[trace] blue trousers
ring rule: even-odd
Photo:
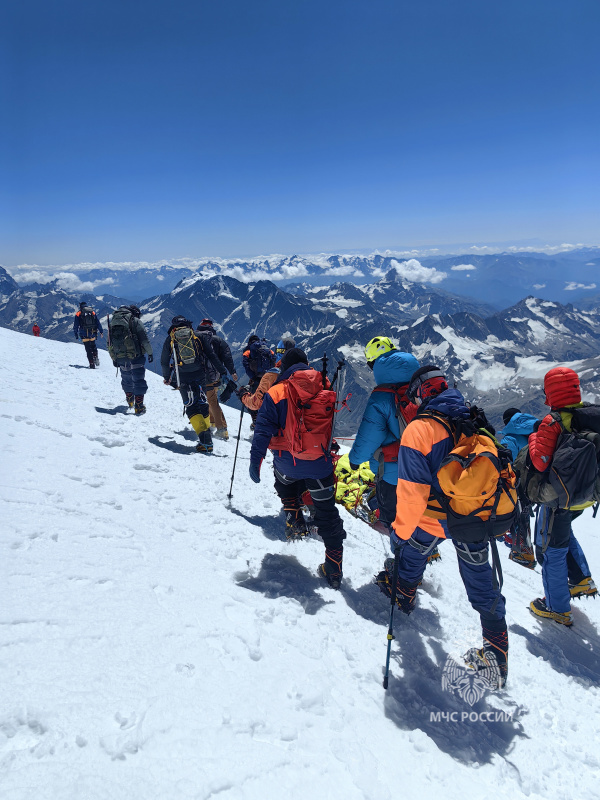
[[[120,361],[119,364],[121,375],[121,384],[125,393],[132,393],[137,396],[142,396],[146,394],[148,390],[148,386],[145,380],[145,356],[141,355],[129,361]]]
[[[535,539],[537,557],[542,566],[542,577],[547,607],[555,612],[564,613],[570,611],[570,600],[569,583],[576,585],[591,574],[583,551],[572,531],[573,512],[560,509],[554,511],[553,516],[548,506],[541,506],[537,513]],[[552,516],[554,517],[549,531]]]
[[[488,630],[505,630],[505,599],[498,588],[494,588],[493,570],[487,557],[490,546],[486,543],[470,543],[465,545],[453,542],[457,552],[459,571],[469,600],[472,606],[480,615],[482,627]],[[428,552],[420,552],[436,543],[435,537],[417,527],[410,540],[403,542],[395,534],[391,535],[392,552],[399,543],[401,550],[398,577],[408,586],[417,586],[422,579],[427,563]],[[438,539],[440,544],[445,539]]]

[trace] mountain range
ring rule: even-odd
[[[313,287],[329,286],[341,280],[358,285],[375,283],[395,268],[406,282],[419,283],[485,304],[497,311],[516,303],[525,296],[532,295],[566,304],[582,301],[599,293],[598,268],[600,264],[600,247],[568,247],[562,252],[505,252],[492,254],[460,253],[453,255],[414,255],[410,252],[359,254],[281,255],[244,259],[182,259],[171,265],[126,264],[122,265],[79,265],[57,269],[35,267],[14,269],[13,276],[23,289],[32,282],[47,283],[56,280],[59,287],[69,291],[109,292],[138,302],[152,296],[171,292],[181,280],[191,277],[232,277],[243,282],[254,283],[260,280],[270,280],[283,287],[304,282]]]
[[[596,378],[600,364],[600,308],[594,307],[583,309],[529,296],[503,311],[496,311],[488,305],[419,283],[409,282],[395,266],[377,282],[361,286],[339,282],[325,288],[301,283],[283,289],[271,281],[244,282],[231,277],[193,274],[184,277],[171,292],[157,295],[141,302],[142,317],[156,353],[160,351],[173,315],[182,314],[197,324],[204,316],[214,320],[231,347],[241,377],[241,355],[251,332],[265,337],[273,344],[286,333],[292,335],[315,364],[327,352],[331,367],[342,355],[347,361],[345,391],[351,392],[350,412],[340,416],[338,432],[349,435],[355,432],[374,381],[364,359],[364,344],[375,335],[388,335],[402,349],[412,352],[423,363],[434,362],[442,367],[470,401],[483,405],[498,425],[504,408],[512,405],[539,416],[544,410],[541,386],[544,373],[556,364],[568,363],[582,374],[587,400],[600,395],[600,379]],[[72,322],[82,296],[70,294],[54,283],[21,287],[0,267],[0,326],[27,332],[37,320],[45,337],[65,341],[72,340]],[[100,317],[129,300],[115,296],[83,294],[83,298],[94,305]],[[159,372],[158,357],[151,368]]]

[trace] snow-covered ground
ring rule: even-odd
[[[488,694],[472,707],[441,687],[445,659],[480,643],[479,621],[465,597],[451,545],[442,546],[443,559],[427,571],[416,610],[409,618],[397,614],[389,691],[381,688],[389,605],[371,581],[387,553],[381,535],[346,515],[345,584],[337,594],[314,575],[324,553],[320,539],[287,545],[268,464],[264,463],[259,487],[248,479],[249,431],[245,420],[232,501],[227,500],[235,442],[216,442],[217,458],[196,455],[191,430],[181,415],[180,397],[149,373],[148,413],[142,418],[110,410],[123,405],[123,394],[105,353],[99,370],[87,370],[83,346],[37,339],[0,328],[2,483],[0,714],[0,797],[4,800],[132,800],[317,798],[391,800],[399,797],[446,798],[598,798],[599,751],[600,603],[579,601],[571,630],[532,618],[526,604],[541,593],[541,577],[503,559],[511,645],[509,685],[502,694]],[[594,572],[600,576],[599,522],[587,514],[575,525]],[[227,410],[231,433],[236,432],[240,414]]]

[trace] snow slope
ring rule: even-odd
[[[233,501],[227,501],[235,441],[216,444],[217,458],[192,454],[193,438],[181,415],[180,397],[149,373],[148,413],[139,420],[126,413],[106,413],[123,403],[120,386],[104,353],[100,370],[86,370],[83,346],[38,339],[0,328],[3,529],[1,541],[0,796],[5,800],[132,800],[317,798],[386,800],[402,796],[458,798],[567,798],[576,793],[598,798],[598,682],[600,675],[600,603],[582,602],[575,607],[573,630],[535,620],[525,606],[541,592],[541,577],[503,559],[511,641],[509,686],[504,693],[486,696],[472,707],[441,688],[441,672],[448,654],[459,655],[480,640],[479,621],[465,597],[450,543],[442,547],[443,560],[427,571],[416,612],[408,618],[398,614],[389,692],[381,688],[389,606],[371,581],[386,555],[382,537],[356,519],[346,518],[345,586],[338,594],[321,583],[313,571],[323,558],[323,544],[317,539],[287,545],[267,463],[259,487],[248,480],[248,427],[244,424]],[[575,525],[592,567],[600,575],[597,523],[587,515]],[[502,711],[513,717],[500,721],[478,715]],[[228,412],[230,430],[237,430],[238,413]],[[454,717],[436,720],[437,711]]]

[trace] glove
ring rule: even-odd
[[[352,471],[355,471],[359,469],[360,465],[356,465],[350,462],[350,467]]]
[[[237,395],[240,400],[245,396],[251,393],[246,385],[244,385],[239,387],[239,388],[236,392]]]
[[[148,362],[151,363],[153,362],[153,355],[151,354],[149,355],[148,356]]]
[[[256,483],[260,483],[260,466],[253,463],[251,463],[249,469],[249,474],[252,481]]]

